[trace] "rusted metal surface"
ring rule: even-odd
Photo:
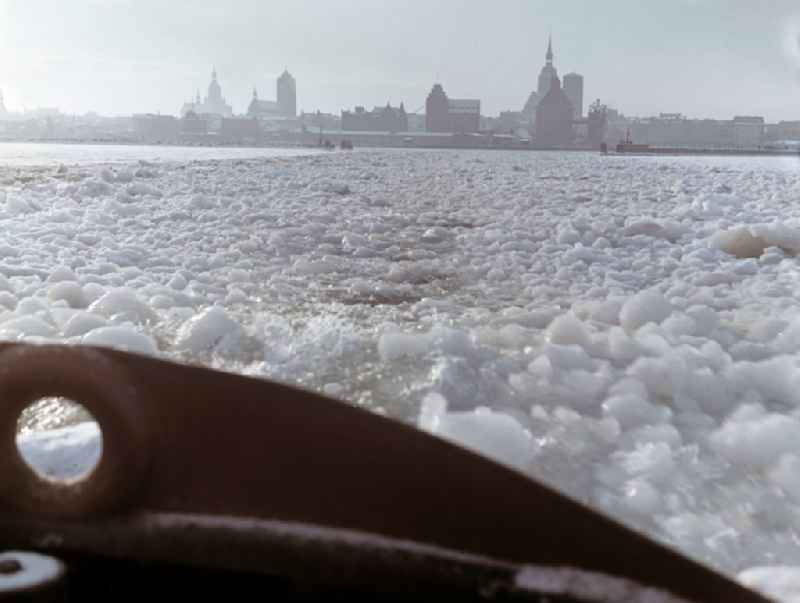
[[[161,592],[165,581],[175,583],[174,570],[159,570],[157,584],[149,568],[169,566],[178,560],[194,570],[189,580],[206,580],[215,574],[228,576],[230,589],[241,588],[240,579],[258,582],[258,592],[275,596],[276,581],[280,581],[281,596],[302,594],[302,600],[337,600],[446,601],[532,601],[538,603],[684,603],[688,601],[623,579],[573,569],[523,566],[443,549],[348,531],[279,522],[168,514],[154,514],[124,520],[106,519],[92,526],[37,523],[20,528],[13,537],[23,539],[50,529],[50,547],[58,549],[54,534],[83,555],[76,559],[66,548],[62,553],[72,566],[90,566],[102,558],[110,572],[91,571],[89,588],[107,588],[109,580],[116,580],[114,565],[130,558],[146,564],[137,579],[137,588]],[[125,600],[141,601],[135,596]]]
[[[257,533],[265,520],[334,528],[416,542],[511,563],[575,567],[626,578],[697,601],[763,602],[767,599],[702,566],[509,469],[409,427],[322,396],[279,384],[102,349],[66,346],[0,346],[0,538],[45,544],[47,534],[60,536],[49,544],[60,551],[89,544],[122,555],[134,532],[154,543],[165,527],[126,532],[120,526],[133,526],[131,518],[162,517],[166,514],[250,518]],[[96,418],[103,432],[103,453],[97,469],[84,479],[68,483],[53,483],[34,474],[20,458],[13,439],[17,418],[26,404],[45,396],[66,396],[84,405]],[[162,548],[178,562],[181,548]],[[120,538],[103,539],[103,530]],[[203,530],[195,531],[200,539],[209,537]],[[220,563],[229,554],[220,549]]]

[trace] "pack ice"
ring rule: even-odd
[[[406,421],[514,467],[784,601],[800,601],[800,316],[797,254],[800,249],[800,175],[795,164],[773,159],[617,158],[583,154],[386,151],[287,158],[89,166],[0,168],[0,336],[7,340],[101,345],[295,383]],[[47,471],[58,474],[98,451],[98,434],[73,426],[74,416],[52,432],[23,436],[23,448],[30,457],[57,448]],[[47,425],[45,416],[33,416],[28,428]]]

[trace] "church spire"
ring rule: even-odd
[[[549,37],[548,42],[548,46],[546,55],[546,59],[548,64],[552,64],[554,55],[553,56],[552,43],[552,34],[550,34]]]
[[[217,80],[217,74],[215,66],[212,66],[212,80],[215,81]]]
[[[254,86],[253,91],[253,100],[257,100],[258,98],[257,94],[257,90]]]

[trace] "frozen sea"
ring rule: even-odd
[[[136,161],[181,161],[235,159],[259,157],[288,157],[313,154],[320,151],[312,149],[292,149],[257,147],[215,147],[151,145],[101,144],[60,144],[25,142],[0,142],[0,166],[33,166],[58,165],[120,164]]]
[[[45,154],[38,165],[0,165],[0,338],[104,345],[296,383],[413,424],[480,451],[548,483],[701,560],[790,601],[800,601],[800,197],[800,161],[788,158],[603,157],[597,154],[427,151],[378,151],[291,156],[167,155],[165,149],[125,147],[134,156],[70,162]],[[27,418],[25,448],[32,455],[58,441],[70,463],[93,450],[97,432],[75,424],[81,418],[51,401]]]

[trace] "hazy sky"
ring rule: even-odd
[[[556,63],[560,75],[574,70],[584,75],[586,99],[600,98],[631,116],[675,111],[698,117],[729,117],[735,114],[761,114],[771,120],[800,119],[800,0],[369,0],[0,0],[0,82],[9,110],[55,105],[65,112],[116,114],[139,112],[177,113],[198,87],[204,96],[215,63],[224,94],[237,112],[244,112],[255,84],[262,98],[274,98],[274,79],[286,66],[298,80],[298,108],[336,112],[353,106],[405,102],[409,111],[421,107],[434,79],[439,79],[452,97],[480,97],[484,115],[522,107],[543,64],[547,33],[552,28]]]

